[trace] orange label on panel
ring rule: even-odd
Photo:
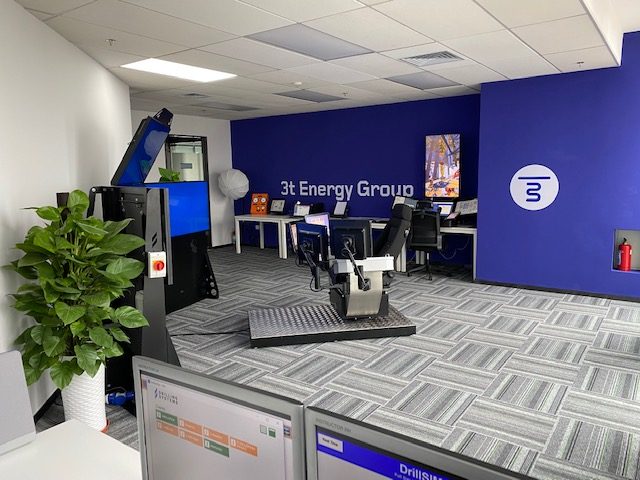
[[[202,435],[202,430],[203,430],[201,425],[183,419],[179,419],[179,426],[183,429],[189,431],[198,435]]]
[[[258,456],[258,451],[257,447],[242,440],[231,437],[230,442],[230,446],[233,448],[253,456]]]
[[[203,445],[203,438],[200,436],[184,430],[180,430],[179,433],[179,437],[196,445],[200,447],[204,446]]]
[[[206,427],[203,430],[204,436],[220,444],[225,445],[229,445],[229,436]]]
[[[167,423],[157,421],[156,424],[158,430],[171,434],[171,435],[178,436],[178,429],[176,426],[167,424]]]

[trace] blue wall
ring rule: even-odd
[[[281,197],[281,180],[291,180],[296,184],[302,179],[314,184],[351,184],[355,186],[359,180],[366,180],[372,184],[413,185],[416,199],[424,196],[424,179],[425,136],[430,134],[461,133],[461,196],[468,198],[477,197],[477,179],[480,103],[480,95],[472,95],[433,100],[399,103],[386,105],[235,121],[231,123],[233,166],[245,172],[250,180],[250,192],[267,192],[272,197]],[[350,201],[350,216],[389,216],[393,197],[359,197],[354,192]],[[296,200],[324,202],[326,210],[332,211],[336,199],[327,197],[285,197],[289,209]],[[466,246],[465,238],[448,237],[446,252],[450,256],[454,249]],[[243,227],[243,243],[257,243],[258,235],[251,225]],[[458,263],[470,263],[470,248],[456,252],[454,261]],[[273,225],[265,225],[267,245],[274,246],[276,242]],[[235,201],[236,213],[248,213],[249,201]]]
[[[640,33],[625,35],[622,67],[482,85],[479,181],[478,277],[483,280],[627,296],[640,297],[640,274],[618,272],[612,269],[614,228],[640,229]],[[535,212],[523,210],[512,201],[509,190],[510,178],[522,166],[535,163],[546,165],[558,175],[560,189],[557,199],[548,209]],[[640,245],[635,245],[636,254],[640,254]]]
[[[249,178],[251,192],[267,192],[273,197],[280,197],[281,181],[292,180],[296,183],[303,179],[315,184],[354,184],[363,179],[375,184],[410,184],[414,186],[416,198],[424,195],[424,176],[425,136],[429,134],[461,133],[462,195],[471,198],[477,196],[477,175],[480,102],[479,95],[302,114],[271,117],[231,122],[231,130],[234,167],[244,171]],[[389,216],[393,197],[359,197],[354,193],[350,202],[350,215]],[[302,198],[286,197],[289,207],[297,200],[324,201],[326,209],[333,210],[335,198]],[[235,207],[240,210],[243,204],[240,200]],[[245,213],[250,206],[245,202]]]

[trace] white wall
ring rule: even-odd
[[[234,221],[233,202],[224,196],[219,190],[217,180],[219,172],[232,168],[231,139],[230,132],[230,122],[226,120],[184,115],[174,115],[171,128],[171,134],[203,136],[207,137],[208,163],[210,190],[210,210],[212,226],[212,246],[230,244],[232,233],[234,229]],[[157,112],[151,112],[132,110],[132,125],[134,134],[141,120],[148,116],[152,116]],[[165,166],[164,150],[162,150],[149,176],[147,181],[155,181],[159,178],[158,171],[158,166]]]
[[[109,72],[11,0],[0,0],[0,195],[0,264],[5,265],[20,255],[12,246],[22,240],[28,228],[39,221],[34,213],[24,207],[55,204],[55,193],[80,188],[86,191],[93,185],[108,185],[131,137],[131,119],[128,87]],[[14,340],[29,322],[10,307],[11,300],[8,294],[14,292],[19,284],[19,277],[10,271],[0,270],[0,351],[11,349]],[[35,413],[54,390],[52,383],[46,379],[30,388],[32,407]]]

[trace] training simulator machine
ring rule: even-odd
[[[413,335],[417,328],[399,312],[389,305],[387,289],[391,284],[394,267],[394,257],[390,255],[372,256],[372,239],[371,224],[369,220],[340,219],[329,221],[328,214],[325,221],[311,223],[299,222],[292,230],[299,265],[307,265],[312,273],[311,291],[329,290],[330,305],[312,305],[249,311],[251,345],[256,347],[381,337]],[[329,284],[323,288],[321,278],[322,271],[328,274]]]
[[[218,287],[207,252],[209,244],[209,195],[207,182],[144,183],[169,133],[173,115],[165,108],[152,117],[148,117],[141,122],[109,186],[95,186],[90,191],[90,205],[88,214],[92,215],[98,204],[105,220],[118,221],[128,218],[133,219],[124,232],[145,238],[145,246],[130,254],[147,265],[144,275],[134,281],[134,287],[127,292],[122,302],[140,309],[149,322],[149,326],[129,331],[132,342],[124,356],[113,360],[109,365],[107,382],[110,387],[132,387],[131,370],[131,355],[143,355],[177,365],[179,361],[166,327],[166,314],[206,298],[218,298]]]

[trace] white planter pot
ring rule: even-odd
[[[105,368],[103,363],[96,374],[93,378],[85,373],[79,376],[75,375],[69,385],[62,390],[62,395],[65,418],[66,420],[75,419],[80,421],[97,430],[105,430],[107,425],[105,401]]]

